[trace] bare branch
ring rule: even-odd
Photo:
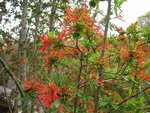
[[[0,58],[0,62],[3,66],[9,75],[15,83],[18,89],[21,96],[22,97],[24,97],[22,90],[17,80],[16,76],[11,70],[10,68],[9,70],[9,68],[2,59],[3,58]]]

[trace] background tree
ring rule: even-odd
[[[146,39],[147,43],[150,43],[150,31],[149,33],[150,29],[150,12],[146,13],[145,15],[138,17],[138,20],[137,20],[140,30],[144,31],[143,32],[143,35],[145,35],[145,41]]]

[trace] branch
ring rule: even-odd
[[[77,81],[78,82],[77,89],[79,89],[80,85],[80,81],[82,72],[83,64],[83,54],[81,50],[80,49],[81,53],[80,63],[80,67]],[[74,106],[74,113],[76,113],[77,104],[78,100],[78,95],[76,95]],[[78,46],[78,48],[79,48],[79,47]]]
[[[106,42],[108,30],[110,18],[111,12],[111,1],[113,0],[108,0],[108,6],[106,18],[105,28],[104,33],[104,37],[103,41],[104,49],[102,49],[102,53],[101,57],[103,58],[103,57],[105,53]]]
[[[135,94],[125,99],[121,102],[118,104],[116,105],[119,106],[131,99],[135,97],[140,94],[141,91],[140,91]],[[150,86],[147,87],[142,90],[142,91],[150,89]],[[114,109],[113,107],[112,109],[107,112],[107,113],[111,113]]]
[[[8,67],[2,59],[0,56],[0,62],[8,73],[9,75],[15,83],[20,93],[21,97],[24,97],[23,93],[19,84],[17,81],[17,79],[15,75]]]
[[[102,60],[105,54],[106,41],[107,37],[108,30],[110,18],[111,12],[111,4],[112,0],[108,0],[108,5],[106,17],[105,26],[104,35],[103,44],[104,48],[101,50],[101,54],[102,53],[100,57],[101,57]],[[98,86],[97,87],[94,100],[95,101],[94,112],[95,113],[99,112],[98,111],[99,100],[100,90],[100,85]],[[99,77],[101,77],[103,69],[103,68],[100,64],[99,71]]]

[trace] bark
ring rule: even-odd
[[[51,14],[49,20],[50,18],[50,22],[49,31],[52,32],[54,31],[54,27],[55,23],[54,24],[56,16],[56,12],[58,4],[58,0],[53,0],[52,3],[53,5],[51,9]]]
[[[27,12],[28,4],[28,0],[23,0],[22,4],[21,5],[22,12],[21,23],[21,28],[19,40],[17,55],[18,55],[18,68],[17,72],[18,70],[17,75],[18,79],[22,80],[20,81],[25,81],[26,79],[26,46],[27,30],[27,16],[28,16]],[[22,106],[23,104],[25,105],[26,103],[27,107],[26,105],[26,109],[22,109],[22,113],[29,113],[28,110],[27,111],[29,105],[23,100],[21,102]],[[17,108],[15,108],[17,113],[18,112],[19,112]],[[19,102],[19,101],[17,101],[16,103],[18,106]]]
[[[21,24],[21,28],[19,41],[18,50],[18,62],[19,60],[18,65],[18,78],[23,81],[26,80],[26,63],[21,61],[26,61],[26,45],[27,31],[27,14],[28,0],[23,0],[22,7],[22,13]]]
[[[39,0],[37,5],[35,6],[36,8],[35,21],[35,27],[34,38],[34,42],[33,55],[32,57],[33,61],[33,67],[32,65],[33,69],[33,70],[32,74],[33,72],[36,76],[36,70],[37,56],[37,44],[36,46],[37,42],[38,31],[39,23],[39,19],[41,12],[41,6],[42,2],[43,1]]]

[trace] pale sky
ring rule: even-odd
[[[125,21],[125,22],[118,20],[112,21],[115,23],[120,27],[126,28],[128,26],[132,23],[136,21],[139,16],[143,15],[148,12],[150,11],[150,0],[127,0],[127,2],[126,2],[122,5],[123,13],[123,18]],[[107,3],[105,0],[104,2],[100,2],[100,9],[105,10],[106,10]],[[3,0],[0,0],[1,1]]]
[[[125,28],[131,24],[132,23],[136,21],[139,16],[141,16],[150,11],[150,0],[127,0],[127,2],[123,3],[122,7],[123,11],[123,19],[126,21],[124,22],[117,20],[113,21],[119,26]],[[102,2],[104,3],[100,4],[101,8],[107,9],[106,8],[107,2]]]

